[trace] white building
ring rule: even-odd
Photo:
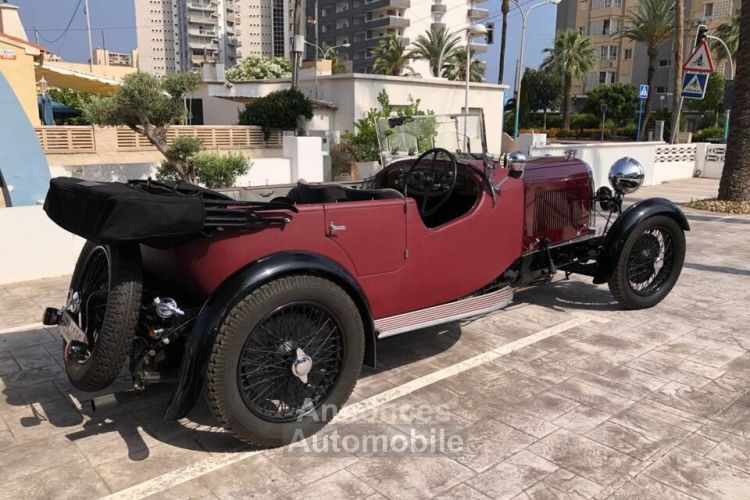
[[[443,26],[452,32],[458,33],[465,45],[465,29],[469,26],[480,22],[487,17],[488,11],[475,5],[486,0],[305,0],[307,23],[306,40],[324,49],[328,47],[338,47],[337,54],[345,61],[349,61],[355,73],[370,73],[374,62],[374,51],[381,40],[395,34],[404,45],[408,46],[433,27]],[[411,65],[415,72],[427,77],[431,75],[428,63],[424,61],[414,61]],[[308,59],[314,59],[316,49],[309,45],[306,55]],[[480,44],[474,47],[476,53],[485,51],[486,47]]]
[[[276,56],[285,56],[289,54],[290,44],[290,23],[289,0],[134,0],[138,50],[138,65],[141,70],[159,75],[198,68],[205,63],[220,63],[228,67],[234,65],[240,58],[253,55]]]

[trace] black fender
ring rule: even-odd
[[[662,215],[670,217],[685,231],[689,231],[690,229],[686,216],[676,204],[664,198],[649,198],[635,203],[627,209],[619,216],[605,236],[598,259],[596,275],[594,277],[594,283],[599,284],[607,282],[613,273],[618,258],[626,240],[632,231],[640,222],[653,216]]]
[[[297,273],[314,274],[331,280],[348,292],[357,306],[362,317],[366,336],[364,363],[374,367],[376,356],[374,325],[368,300],[358,283],[341,265],[322,255],[304,252],[281,252],[261,259],[250,264],[236,272],[224,281],[208,298],[197,317],[186,340],[178,380],[178,384],[165,415],[167,420],[176,420],[184,417],[194,405],[201,392],[206,364],[220,324],[232,308],[251,291],[265,283],[283,276]]]

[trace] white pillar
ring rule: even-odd
[[[291,181],[295,184],[298,180],[302,179],[308,182],[324,182],[324,174],[322,144],[320,137],[303,136],[283,136],[283,156],[290,160],[291,176]]]

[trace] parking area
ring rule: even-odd
[[[691,227],[684,271],[672,294],[656,308],[642,311],[622,311],[604,286],[595,286],[581,277],[519,292],[510,308],[472,321],[388,338],[378,344],[378,368],[364,370],[347,407],[321,435],[288,449],[250,450],[219,429],[203,403],[179,423],[161,419],[170,395],[170,386],[152,386],[139,395],[122,395],[120,405],[93,413],[81,407],[83,396],[69,385],[61,363],[61,341],[54,329],[41,329],[37,323],[44,305],[62,304],[67,286],[65,277],[0,287],[0,498],[244,498],[257,496],[280,498],[618,498],[749,498],[750,487],[750,218],[686,210]],[[691,180],[642,189],[638,197],[662,195],[682,201],[708,196],[716,187],[715,181]]]

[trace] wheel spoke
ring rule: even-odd
[[[343,336],[336,318],[325,308],[313,302],[299,302],[285,305],[270,314],[257,324],[246,340],[241,352],[237,373],[241,396],[249,409],[259,417],[273,422],[293,420],[311,411],[323,403],[334,386],[343,364],[344,352]],[[301,366],[305,369],[303,373],[294,372]]]

